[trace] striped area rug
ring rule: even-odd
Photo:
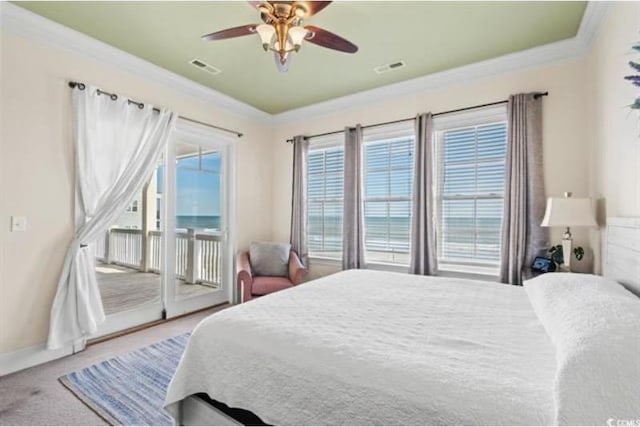
[[[127,354],[110,359],[64,376],[58,380],[90,408],[112,425],[147,425],[152,426],[173,425],[173,420],[162,408],[168,386],[183,353],[190,334],[186,333],[154,344]]]

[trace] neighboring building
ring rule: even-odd
[[[113,228],[140,229],[142,228],[142,194],[138,194],[136,197],[126,209],[124,213],[113,223]]]

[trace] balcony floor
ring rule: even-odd
[[[145,305],[160,302],[161,288],[160,275],[155,273],[144,273],[125,267],[111,264],[97,263],[96,272],[104,309],[106,315],[134,309]],[[214,291],[215,287],[196,284],[188,284],[181,280],[176,278],[176,288],[180,297],[191,297]]]

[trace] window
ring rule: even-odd
[[[206,150],[193,144],[182,142],[177,143],[178,152],[176,158],[176,228],[183,230],[190,228],[207,231],[219,231],[222,227],[220,214],[222,201],[222,152],[217,150]],[[156,223],[159,230],[160,220],[160,208],[164,191],[164,166],[159,166],[156,179],[157,193],[156,208]]]
[[[222,153],[218,151],[205,150],[201,147],[183,142],[178,142],[177,149],[185,153],[177,156],[176,167],[176,229],[192,229],[210,231],[221,229],[221,218],[220,214],[222,201],[221,170]]]
[[[436,119],[437,181],[438,256],[440,268],[465,271],[465,267],[473,266],[474,272],[497,273],[500,257],[507,137],[506,110],[501,108],[459,115],[441,120]]]
[[[128,205],[125,211],[126,212],[137,212],[138,210],[138,200],[134,200],[130,205]]]
[[[414,136],[412,123],[365,129],[363,153],[364,193],[364,220],[366,260],[370,262],[379,262],[409,265],[411,213],[412,203]]]
[[[324,258],[341,259],[342,255],[343,184],[344,164],[343,134],[326,137],[311,138],[308,162],[308,182],[307,186],[308,210],[308,248],[310,256]]]

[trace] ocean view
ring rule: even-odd
[[[220,230],[220,216],[197,216],[177,215],[176,218],[176,228],[181,229],[193,228],[194,229],[207,229]]]
[[[441,229],[441,255],[449,259],[455,259],[463,261],[494,262],[499,258],[500,248],[501,218],[486,218],[450,217]],[[395,261],[397,257],[405,262],[407,258],[401,255],[409,253],[410,247],[409,241],[411,219],[405,216],[388,218],[376,216],[365,216],[365,244],[368,256],[373,260],[386,261]],[[328,216],[324,218],[317,216],[309,216],[309,249],[311,253],[319,256],[338,257],[342,249],[342,218],[338,216]]]
[[[448,219],[441,230],[444,240],[441,244],[441,255],[449,259],[467,260],[482,262],[493,262],[499,258],[501,218],[453,218]],[[406,261],[410,248],[409,240],[410,232],[410,217],[393,217],[365,216],[365,243],[370,259],[381,261]],[[311,254],[339,257],[342,248],[342,216],[322,216],[310,215],[308,241]],[[220,216],[215,215],[203,216],[180,215],[176,217],[176,228],[185,230],[190,228],[200,231],[209,231],[220,230]]]

